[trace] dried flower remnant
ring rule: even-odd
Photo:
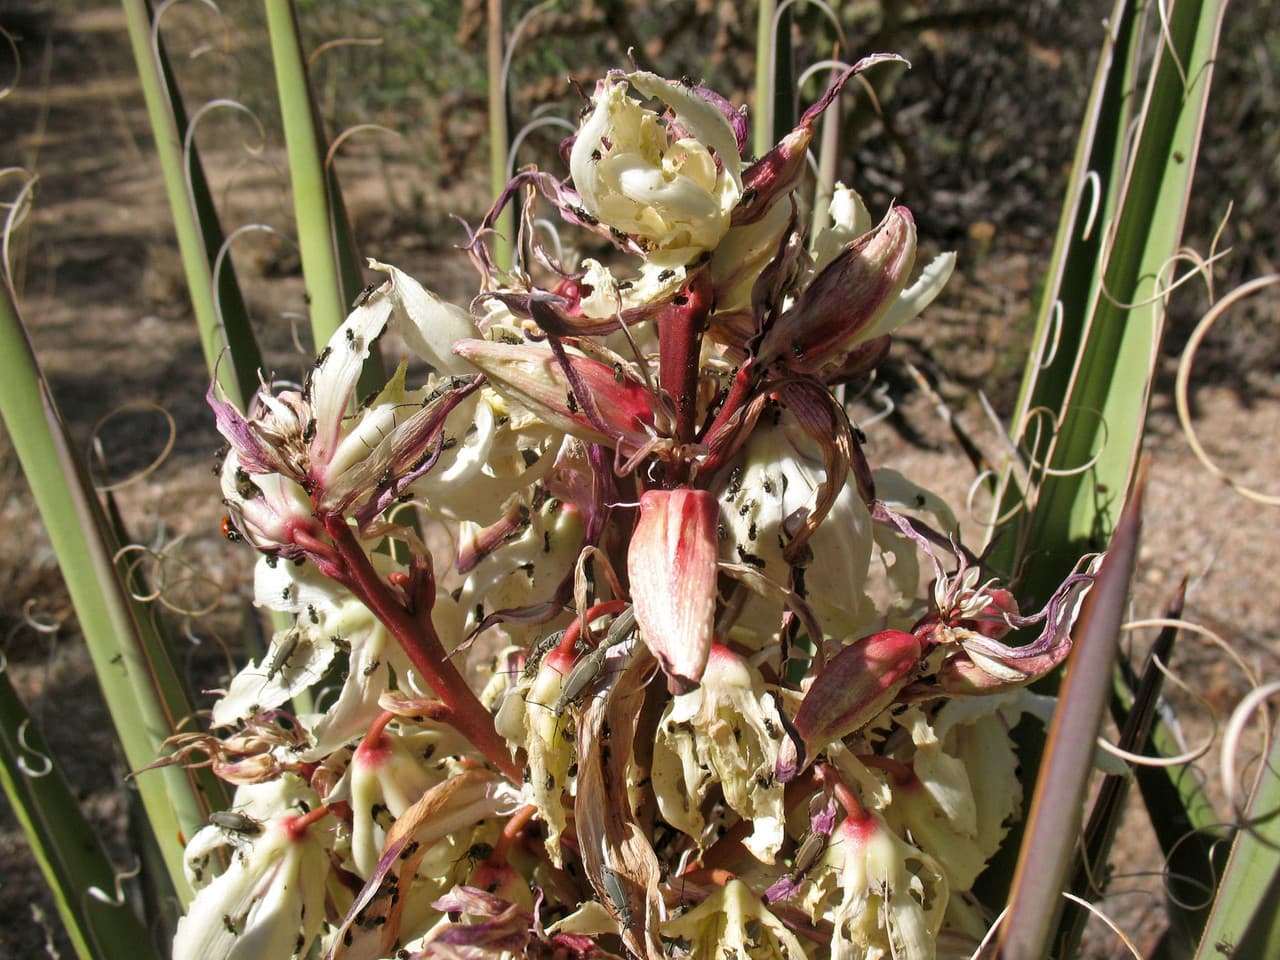
[[[892,332],[936,297],[955,261],[946,253],[915,274],[917,214],[895,204],[877,223],[853,190],[836,189],[827,225],[811,238],[797,209],[814,123],[852,77],[894,57],[875,54],[839,76],[778,146],[752,165],[742,160],[746,116],[710,89],[639,70],[610,72],[596,87],[568,149],[569,180],[533,168],[519,172],[469,239],[480,294],[469,310],[444,303],[397,269],[355,306],[300,388],[263,386],[243,413],[210,391],[217,426],[232,446],[220,473],[231,529],[260,554],[254,600],[295,619],[229,684],[214,708],[215,732],[183,735],[170,762],[209,760],[220,777],[241,785],[234,808],[193,838],[187,858],[201,892],[179,931],[179,956],[247,956],[245,942],[287,956],[317,948],[330,957],[524,956],[543,957],[933,957],[938,937],[973,931],[957,910],[1004,836],[1018,790],[1006,726],[1030,701],[1017,687],[1060,662],[1089,573],[1074,574],[1042,612],[1024,617],[1010,593],[959,546],[950,509],[902,476],[872,469],[833,385],[865,379],[889,351]],[[368,402],[358,405],[354,386],[375,340],[391,324],[433,373],[414,386],[405,361]],[[488,245],[499,209],[516,202],[528,243],[511,270],[498,270]],[[613,242],[614,257],[575,258],[580,232]],[[1007,629],[1042,623],[1041,638],[1024,648],[1007,644]],[[559,211],[564,237],[545,244],[540,204]],[[890,598],[869,586],[876,564],[889,568]],[[215,878],[213,852],[232,847],[231,865]],[[917,572],[932,565],[935,589],[922,593]],[[308,691],[323,707],[289,713]]]
[[[759,672],[725,646],[714,645],[700,687],[670,700],[659,723],[654,749],[653,774],[655,797],[666,821],[701,843],[704,832],[703,801],[717,785],[728,808],[752,825],[752,833],[743,842],[752,855],[764,863],[772,863],[782,843],[785,814],[782,785],[774,775],[781,718]]]

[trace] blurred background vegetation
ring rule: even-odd
[[[84,443],[97,442],[111,478],[142,472],[164,445],[164,420],[152,408],[99,420],[125,401],[145,399],[175,418],[177,442],[164,467],[120,492],[136,537],[181,547],[183,559],[232,598],[244,589],[248,554],[229,550],[216,534],[221,511],[208,459],[218,445],[203,401],[204,373],[120,8],[91,0],[2,0],[0,23],[13,39],[22,70],[10,95],[0,103],[0,167],[21,166],[41,175],[32,212],[8,250],[34,340],[73,433]],[[863,192],[873,212],[895,198],[913,209],[925,253],[956,249],[958,277],[924,319],[901,335],[886,377],[901,409],[916,388],[902,361],[911,360],[962,415],[981,388],[1000,414],[1012,408],[1108,2],[836,2],[842,39],[816,4],[791,6],[795,64],[880,50],[902,53],[913,69],[877,84],[878,108],[864,95],[842,100],[847,143],[838,177]],[[395,263],[444,295],[465,302],[475,277],[454,246],[464,238],[451,213],[475,223],[488,205],[484,0],[297,0],[313,81],[330,137],[362,123],[335,159],[362,253]],[[250,111],[211,110],[196,133],[227,233],[244,224],[267,225],[237,238],[231,250],[272,368],[287,376],[301,370],[311,355],[263,14],[258,3],[175,3],[164,12],[164,37],[192,114],[213,98],[234,98]],[[544,5],[526,23],[512,57],[513,127],[545,114],[573,119],[599,74],[629,58],[751,104],[755,13],[732,0],[584,1]],[[90,669],[69,626],[57,635],[34,627],[67,619],[70,610],[6,437],[0,429],[0,638],[11,673],[123,870],[131,863],[118,761]],[[1221,291],[1280,266],[1280,7],[1238,1],[1228,12],[1186,242],[1208,252],[1230,209],[1218,246],[1235,248],[1214,274]],[[1280,331],[1274,290],[1242,303],[1199,354],[1195,382],[1233,393],[1243,410],[1280,396]],[[59,936],[36,868],[8,811],[0,815],[0,956],[33,956]],[[1166,405],[1177,355],[1209,300],[1194,283],[1173,301],[1156,406]],[[562,131],[548,125],[532,132],[516,157],[559,172],[556,150]],[[215,686],[226,668],[221,641],[191,647],[190,668]],[[940,448],[926,422],[898,413],[893,424],[910,446]],[[237,605],[224,603],[203,638],[224,637],[236,649]],[[11,52],[0,43],[0,84],[16,70]],[[509,3],[509,32],[535,5]],[[816,95],[819,79],[798,95],[802,104]]]

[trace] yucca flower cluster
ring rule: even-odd
[[[888,353],[891,331],[920,312],[944,286],[955,257],[943,254],[914,277],[915,220],[902,205],[874,220],[855,191],[838,186],[825,230],[808,237],[798,194],[816,121],[852,77],[891,56],[873,55],[844,72],[771,153],[745,163],[746,116],[713,91],[639,70],[611,73],[597,85],[566,148],[570,177],[523,169],[469,239],[481,286],[469,311],[440,301],[395,267],[360,299],[299,390],[264,386],[243,413],[210,391],[218,427],[230,446],[221,474],[231,536],[257,548],[256,602],[295,618],[229,685],[213,708],[214,734],[182,737],[174,760],[205,761],[237,788],[234,804],[189,841],[186,860],[197,896],[178,929],[174,956],[197,958],[625,957],[931,957],[974,944],[990,920],[968,891],[1000,843],[1021,796],[1008,732],[1021,713],[1045,706],[1019,688],[1061,662],[1087,573],[1070,578],[1041,613],[1028,617],[963,546],[946,505],[895,471],[872,468],[834,388],[864,380]],[[376,396],[359,403],[355,384],[373,343],[391,327],[434,372],[413,388],[404,362]],[[517,266],[499,270],[490,251],[491,226],[507,203],[520,209]],[[1039,640],[1011,647],[1002,637],[1040,622]],[[552,207],[562,220],[554,244],[538,217]]]

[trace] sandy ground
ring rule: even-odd
[[[164,198],[117,12],[107,7],[61,23],[58,43],[42,74],[40,47],[28,79],[0,109],[20,135],[4,149],[4,160],[38,168],[42,177],[34,213],[16,248],[22,309],[44,369],[78,444],[87,445],[101,419],[117,412],[100,432],[113,479],[136,473],[165,445],[166,411],[176,428],[176,444],[162,464],[118,492],[120,507],[140,542],[166,545],[209,578],[200,591],[223,595],[221,628],[232,622],[251,558],[217,536],[221,508],[210,466],[218,443],[203,398],[205,372],[187,311]],[[1213,630],[1259,675],[1275,677],[1280,644],[1276,512],[1241,497],[1196,461],[1172,413],[1166,374],[1154,402],[1148,446],[1152,459],[1144,541],[1132,612],[1135,618],[1159,614],[1179,580],[1189,578],[1186,617]],[[87,657],[69,621],[57,634],[39,634],[18,621],[27,600],[36,618],[67,617],[52,557],[11,456],[0,474],[0,520],[5,531],[0,567],[4,622],[16,624],[4,641],[9,671],[50,741],[57,761],[124,870],[129,865],[119,762],[107,734]],[[1280,384],[1265,375],[1251,377],[1248,391],[1235,382],[1207,383],[1196,391],[1196,426],[1220,465],[1241,484],[1280,494]],[[403,185],[418,173],[406,166],[383,171],[357,158],[348,199],[367,252],[395,263],[449,296],[468,297],[467,267],[447,245],[460,237],[439,214],[427,212],[402,228],[388,224],[386,180]],[[1025,312],[1045,252],[1002,256],[996,251],[979,265],[963,263],[953,291],[907,335],[919,345],[968,336],[977,342],[967,356],[979,356],[983,329],[998,329]],[[926,398],[914,393],[894,397],[901,418],[868,428],[870,461],[902,470],[957,503],[965,503],[973,477]],[[0,957],[35,957],[57,921],[20,831],[8,810],[0,814],[0,917]],[[249,237],[236,247],[236,263],[275,364],[297,361],[285,312],[304,308],[289,249],[271,238]],[[1160,858],[1140,810],[1131,812],[1114,863],[1116,893],[1104,903],[1147,950],[1161,923]],[[250,161],[223,149],[206,156],[231,224],[257,220],[290,230],[279,186],[278,151]],[[1206,702],[1174,694],[1189,742],[1207,728],[1207,710],[1228,711],[1248,685],[1223,651],[1191,635],[1181,647],[1175,667]],[[970,389],[945,376],[940,390],[975,438],[995,449],[996,432],[984,419]],[[1116,956],[1115,943],[1090,927],[1089,956]],[[454,198],[444,195],[431,208],[444,210]]]

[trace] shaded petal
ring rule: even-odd
[[[476,340],[462,340],[454,345],[454,352],[467,360],[487,375],[499,393],[523,404],[552,426],[585,440],[612,446],[624,440],[637,448],[648,441],[654,418],[648,390],[601,362],[576,354],[567,354],[567,361],[589,395],[585,400],[577,396],[561,364],[551,349],[529,344],[507,344]],[[598,422],[588,415],[588,402],[597,415]]]

